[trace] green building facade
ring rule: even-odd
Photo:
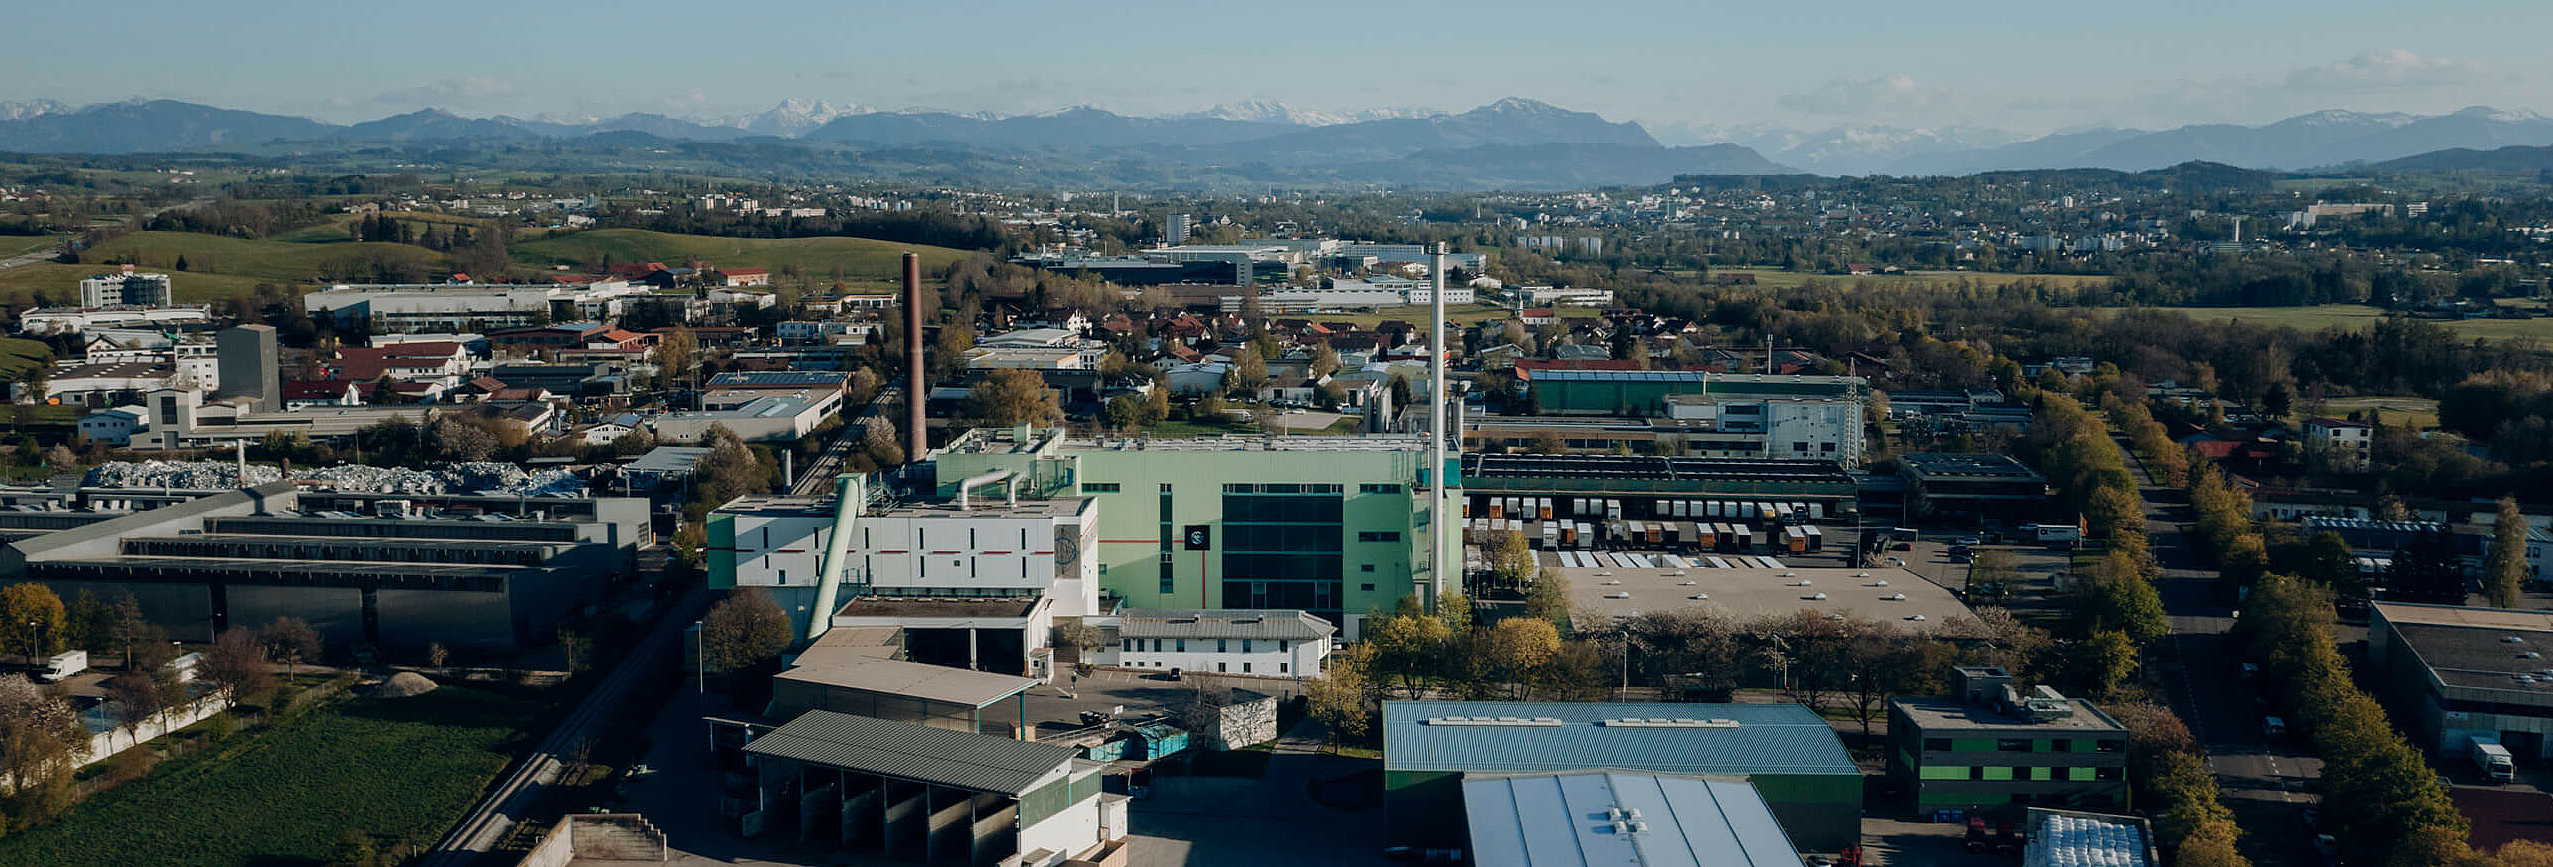
[[[1299,608],[1336,623],[1346,637],[1358,636],[1363,615],[1413,593],[1432,594],[1425,534],[1433,528],[1426,490],[1424,438],[1336,438],[1332,437],[1070,440],[1055,432],[1018,428],[973,430],[934,455],[942,494],[954,497],[957,481],[993,472],[1015,472],[1027,479],[1022,496],[1088,496],[1098,502],[1100,586],[1133,608]]]

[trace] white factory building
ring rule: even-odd
[[[606,280],[583,285],[533,284],[341,284],[304,296],[305,310],[314,315],[327,313],[345,326],[368,322],[374,333],[404,333],[426,331],[487,331],[552,322],[609,320],[620,315],[620,299],[645,289],[620,280]]]
[[[1086,662],[1153,670],[1298,678],[1318,676],[1337,629],[1327,620],[1296,610],[1141,609],[1103,617],[1084,618],[1084,623],[1099,627],[1108,638],[1105,646],[1085,655]]]

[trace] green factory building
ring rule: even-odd
[[[1414,593],[1432,597],[1436,584],[1429,572],[1426,532],[1450,522],[1433,522],[1425,486],[1430,482],[1425,437],[1269,437],[1072,439],[1055,429],[975,428],[933,454],[942,496],[954,496],[961,480],[1008,472],[1023,480],[1023,497],[1089,497],[1098,507],[1098,574],[1101,588],[1132,608],[1299,609],[1341,625],[1345,638],[1358,636],[1364,614]]]
[[[1864,777],[1826,720],[1801,705],[1770,704],[1546,703],[1388,700],[1383,708],[1384,784],[1389,837],[1394,844],[1428,847],[1458,847],[1465,844],[1467,825],[1462,790],[1465,779],[1603,769],[1744,779],[1754,787],[1792,842],[1807,852],[1836,852],[1860,842]]]

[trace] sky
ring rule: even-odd
[[[1011,114],[1089,105],[1130,114],[1171,114],[1252,99],[1329,111],[1381,108],[1464,109],[1514,95],[1647,124],[1664,138],[1716,127],[1978,127],[2032,134],[2100,126],[2163,127],[2206,122],[2262,123],[2321,109],[2441,113],[2475,105],[2553,113],[2553,55],[2529,45],[2553,28],[2553,5],[2536,0],[2154,0],[2118,2],[1599,0],[1593,3],[1298,0],[1250,3],[1138,0],[1110,4],[761,0],[716,5],[666,0],[388,3],[120,0],[99,4],[39,3],[10,15],[20,34],[78,34],[78,38],[19,38],[0,57],[0,101],[165,98],[350,123],[431,106],[470,116],[609,116],[635,110],[706,119],[762,111],[784,99]]]

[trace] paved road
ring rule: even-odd
[[[708,609],[714,594],[704,589],[694,589],[678,601],[533,752],[517,763],[445,837],[417,863],[427,867],[463,867],[477,863],[481,856],[506,836],[517,821],[530,813],[575,753],[607,725],[620,721],[618,706],[633,687],[649,670],[661,670],[684,630]]]
[[[2164,569],[2158,585],[2173,633],[2158,647],[2158,661],[2172,707],[2204,747],[2228,805],[2245,834],[2242,849],[2255,865],[2315,864],[2303,810],[2316,799],[2306,789],[2321,771],[2322,761],[2298,741],[2265,739],[2260,722],[2271,711],[2257,697],[2255,686],[2240,677],[2240,650],[2224,632],[2233,625],[2233,608],[2220,591],[2216,571],[2199,567],[2198,537],[2181,529],[2190,516],[2185,495],[2177,489],[2158,487],[2138,463],[2150,545]]]

